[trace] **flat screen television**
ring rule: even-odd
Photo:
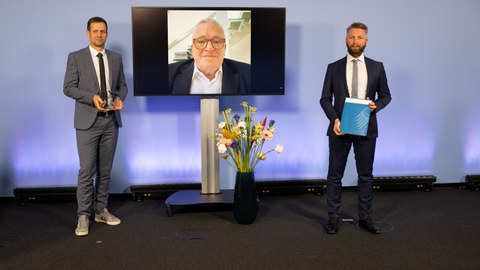
[[[204,96],[231,95],[285,95],[285,45],[286,9],[278,7],[138,7],[132,7],[133,84],[135,96],[198,95]]]

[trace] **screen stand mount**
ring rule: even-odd
[[[218,126],[219,114],[219,96],[201,96],[201,103],[201,156],[202,154],[201,163],[202,176],[201,183],[201,191],[195,190],[181,190],[174,193],[167,198],[165,202],[167,216],[173,216],[173,210],[174,206],[205,205],[233,205],[233,190],[220,190],[219,173],[219,157],[215,137],[215,132]]]
[[[214,138],[218,123],[219,115],[219,99],[217,95],[216,97],[201,97],[201,156],[202,154],[201,165],[202,172],[201,191],[202,194],[220,194],[219,173],[219,160],[216,142]]]

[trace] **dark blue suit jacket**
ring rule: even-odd
[[[250,65],[248,64],[225,58],[222,64],[223,73],[222,84],[222,95],[250,94],[251,89],[251,82]],[[187,95],[189,94],[194,67],[194,60],[192,59],[169,64],[169,88],[171,94],[178,95]]]
[[[345,98],[349,96],[346,75],[346,66],[347,56],[341,59],[328,65],[325,77],[320,104],[330,121],[327,133],[328,136],[336,136],[333,129],[335,119],[341,119]],[[391,96],[383,63],[365,57],[365,61],[368,77],[367,92],[367,96],[370,100],[374,101],[377,107],[371,114],[369,124],[367,135],[368,138],[378,137],[378,130],[376,113],[383,109],[391,100]]]

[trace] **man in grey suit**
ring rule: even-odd
[[[328,214],[328,221],[325,229],[328,234],[335,234],[338,230],[342,186],[341,181],[344,173],[349,152],[353,144],[358,176],[358,207],[359,227],[375,234],[380,232],[378,228],[372,221],[373,177],[373,168],[376,140],[378,136],[377,113],[389,104],[391,97],[383,64],[366,57],[363,53],[368,41],[368,27],[362,23],[353,23],[347,29],[346,42],[348,53],[346,57],[328,65],[325,77],[320,104],[330,122],[327,133],[329,137],[329,164],[326,187]],[[370,100],[370,116],[367,135],[363,136],[344,134],[340,129],[340,121],[346,97]]]
[[[109,190],[110,177],[118,136],[118,128],[122,126],[120,111],[123,107],[123,100],[127,97],[128,90],[125,80],[121,55],[105,49],[105,45],[108,34],[108,26],[106,21],[99,17],[93,17],[88,21],[86,33],[89,39],[89,46],[69,54],[64,82],[64,94],[75,100],[74,127],[76,131],[77,148],[80,162],[77,187],[78,221],[75,233],[78,237],[88,235],[90,219],[94,217],[95,221],[105,223],[109,225],[118,225],[121,221],[107,210]]]

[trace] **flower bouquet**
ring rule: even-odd
[[[255,220],[257,212],[258,204],[256,186],[254,176],[254,167],[261,161],[266,160],[267,154],[275,150],[278,154],[283,151],[283,146],[277,145],[274,149],[264,152],[263,147],[266,140],[272,140],[275,133],[274,121],[272,119],[266,127],[267,117],[261,122],[254,123],[253,116],[256,111],[256,107],[252,107],[246,102],[241,103],[244,109],[244,117],[242,118],[236,114],[232,116],[231,109],[222,111],[223,121],[219,123],[218,130],[215,135],[218,151],[223,159],[225,159],[229,165],[236,169],[236,174],[234,196],[234,216],[237,222],[241,224],[250,224]]]
[[[237,114],[232,116],[231,109],[222,110],[223,121],[220,122],[218,130],[215,135],[218,151],[223,159],[238,172],[252,172],[257,164],[261,161],[265,160],[268,154],[273,151],[280,153],[283,151],[283,146],[277,145],[274,149],[264,152],[263,147],[266,140],[272,140],[275,133],[274,120],[271,120],[266,127],[267,117],[261,122],[254,123],[253,116],[258,108],[251,106],[246,102],[241,103],[244,109],[244,117],[242,118]]]

